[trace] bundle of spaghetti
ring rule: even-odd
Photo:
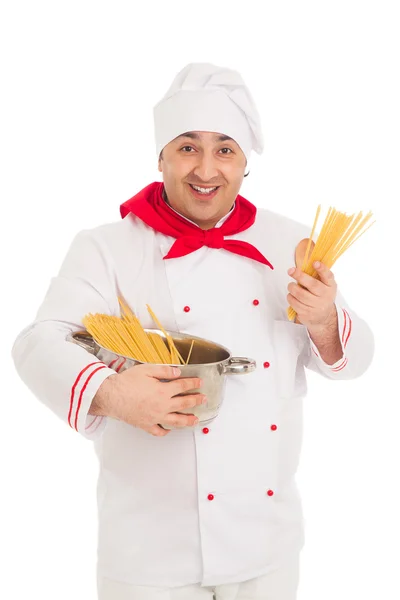
[[[171,356],[176,362],[172,364],[178,364],[178,360],[181,360],[183,364],[185,362],[177,350],[172,338],[165,330],[148,304],[146,305],[148,310],[150,314],[153,319],[165,336],[170,348]]]
[[[160,364],[188,364],[193,347],[193,340],[186,362],[182,357],[176,347],[172,338],[164,329],[151,308],[147,306],[149,312],[158,327],[163,333],[168,346],[160,335],[155,332],[146,332],[138,319],[123,299],[119,298],[121,310],[121,317],[104,314],[87,314],[83,319],[83,323],[86,329],[99,345],[119,355],[135,359],[141,362]]]
[[[119,298],[119,302],[121,307],[121,311],[122,315],[121,318],[132,340],[140,349],[142,353],[149,359],[144,362],[150,362],[155,363],[159,362],[160,356],[151,340],[141,325],[140,321],[127,305],[122,298]],[[160,337],[161,344],[163,342]]]
[[[371,210],[365,217],[361,211],[356,215],[349,215],[338,211],[334,208],[330,207],[319,234],[315,242],[313,240],[318,220],[321,210],[321,205],[319,205],[316,214],[312,230],[301,266],[301,270],[312,277],[317,278],[318,274],[312,264],[317,261],[321,262],[330,269],[338,259],[357,240],[376,222],[371,223],[365,228],[372,215]],[[295,319],[296,315],[296,311],[290,306],[287,310],[289,320]]]

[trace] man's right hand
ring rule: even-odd
[[[180,369],[170,366],[163,366],[144,364],[134,366],[119,374],[111,375],[102,383],[94,397],[89,413],[94,415],[109,416],[140,428],[155,436],[166,436],[170,431],[162,428],[159,424],[182,428],[195,425],[198,421],[193,414],[176,414],[181,410],[191,408],[206,403],[207,399],[204,395],[198,393],[190,395],[176,397],[177,395],[200,387],[202,381],[198,378],[186,378],[178,379],[181,373]],[[166,382],[160,381],[166,379],[171,381]]]

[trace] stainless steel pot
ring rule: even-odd
[[[217,416],[222,402],[225,379],[227,375],[241,375],[253,372],[256,368],[256,363],[253,359],[241,357],[232,357],[230,351],[225,347],[208,340],[187,334],[170,331],[166,331],[172,338],[179,352],[185,360],[188,355],[192,341],[195,339],[189,365],[176,365],[181,369],[181,378],[192,377],[201,378],[202,384],[200,388],[191,390],[182,395],[197,393],[205,394],[208,400],[206,404],[183,410],[182,413],[189,413],[198,416],[200,424],[204,425],[210,422]],[[144,364],[137,360],[117,354],[100,346],[87,331],[79,331],[68,335],[67,340],[82,347],[119,373],[135,365]],[[145,329],[145,331],[159,334],[165,340],[163,332],[157,329]],[[164,428],[170,428],[164,424]]]

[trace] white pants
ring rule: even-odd
[[[236,584],[225,584],[212,587],[203,587],[195,585],[172,588],[144,586],[134,586],[103,578],[99,580],[98,593],[98,600],[236,600],[295,600],[299,579],[299,556],[296,556],[284,566],[263,576]]]

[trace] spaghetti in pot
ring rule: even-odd
[[[167,333],[150,307],[146,305],[151,316],[164,335],[165,339],[156,332],[146,332],[142,326],[139,320],[122,298],[118,298],[121,309],[121,317],[99,313],[93,314],[89,313],[82,320],[87,331],[99,345],[119,355],[134,359],[144,363],[177,365],[175,364],[188,364],[194,344],[193,339],[186,361],[180,354],[171,336]]]

